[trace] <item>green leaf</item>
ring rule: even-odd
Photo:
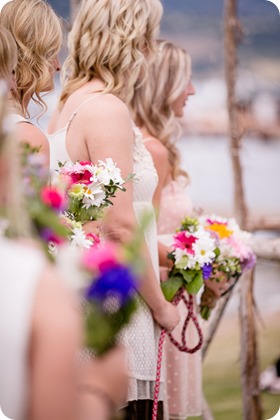
[[[161,283],[161,288],[166,299],[167,300],[171,302],[179,289],[183,286],[183,281],[181,277],[170,277],[168,280]]]
[[[201,271],[197,271],[197,272],[193,279],[190,283],[184,285],[184,286],[186,290],[189,294],[197,294],[203,285],[203,278],[202,273]]]
[[[196,270],[192,270],[188,269],[189,270],[182,270],[181,273],[183,277],[185,282],[187,283],[191,283],[195,278],[197,274],[197,271]]]

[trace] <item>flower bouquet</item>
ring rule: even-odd
[[[173,262],[173,266],[169,273],[168,280],[162,283],[161,287],[167,300],[177,304],[181,299],[187,308],[187,315],[181,333],[181,343],[174,339],[171,333],[168,333],[171,342],[181,351],[189,353],[193,353],[201,348],[203,338],[200,326],[197,320],[194,305],[194,300],[193,295],[197,294],[203,285],[205,280],[208,279],[212,272],[212,266],[214,261],[219,253],[215,240],[208,231],[201,226],[198,219],[186,218],[182,223],[180,229],[173,237],[174,241],[171,252],[168,256]],[[186,330],[191,319],[197,330],[199,340],[196,346],[192,348],[188,347],[186,340]],[[185,290],[189,295],[187,300]]]
[[[62,224],[59,215],[66,209],[67,205],[63,186],[51,186],[47,184],[48,174],[43,164],[42,158],[38,153],[39,149],[32,148],[27,144],[23,144],[21,152],[24,203],[30,218],[32,231],[35,238],[39,239],[45,250],[48,257],[52,258],[48,251],[48,247],[50,242],[57,245],[66,242],[69,234],[69,230],[66,226]]]
[[[84,302],[83,306],[85,319],[85,346],[98,355],[101,355],[115,345],[118,333],[129,321],[137,306],[135,297],[138,277],[134,267],[133,261],[127,259],[124,250],[112,243],[107,242],[97,246],[93,246],[82,254],[82,266],[86,276],[87,285],[83,291]]]
[[[234,284],[245,270],[253,267],[255,263],[256,258],[250,246],[250,242],[251,234],[241,230],[234,218],[228,219],[213,215],[211,216],[203,216],[199,218],[199,222],[211,235],[216,242],[220,250],[215,261],[211,275],[207,281],[219,281],[223,280]],[[201,298],[201,307],[200,312],[203,319],[209,319],[213,305],[211,303],[211,293],[206,288]]]
[[[123,185],[125,181],[121,176],[120,170],[110,157],[102,161],[98,160],[98,165],[88,161],[82,162],[59,164],[60,167],[58,171],[59,179],[65,182],[67,186],[68,206],[66,213],[68,217],[77,222],[83,223],[92,220],[100,219],[103,215],[103,209],[113,203],[109,200],[115,196],[117,189],[125,191]]]
[[[165,296],[168,301],[172,301],[179,289],[183,287],[189,294],[197,294],[203,285],[205,279],[209,278],[212,272],[212,266],[214,261],[219,253],[215,238],[206,230],[201,226],[198,219],[190,218],[186,218],[182,223],[179,231],[174,236],[174,242],[172,246],[173,250],[167,257],[175,263],[169,273],[168,280],[162,283],[162,289]]]

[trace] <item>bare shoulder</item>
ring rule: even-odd
[[[40,147],[48,148],[48,142],[47,138],[43,132],[35,126],[32,124],[26,122],[22,122],[17,124],[16,133],[18,140],[22,142],[26,142],[32,146],[35,147]]]
[[[129,110],[126,104],[120,99],[116,96],[112,94],[100,94],[86,104],[84,108],[85,112],[85,115],[91,115],[91,117],[94,117],[95,122],[101,118],[102,120],[108,118],[113,119],[117,118],[126,119],[131,121],[131,118]],[[94,112],[94,115],[91,113]]]

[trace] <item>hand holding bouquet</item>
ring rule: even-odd
[[[167,300],[172,301],[179,289],[183,287],[189,294],[196,294],[202,287],[205,279],[208,279],[212,272],[212,265],[219,252],[217,247],[215,238],[206,230],[200,225],[198,219],[186,218],[182,223],[180,230],[174,236],[173,250],[168,256],[174,263],[173,267],[169,273],[169,277],[167,281],[162,283],[162,290]]]

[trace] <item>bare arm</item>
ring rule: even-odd
[[[111,157],[120,169],[123,177],[133,173],[133,156],[134,134],[132,129],[131,118],[127,107],[118,99],[111,95],[102,95],[97,100],[92,102],[92,108],[85,107],[88,114],[87,116],[85,111],[83,115],[84,120],[85,134],[87,148],[90,160],[94,162],[100,159]],[[106,233],[108,237],[118,242],[127,243],[132,237],[138,224],[136,220],[133,208],[133,183],[126,184],[126,193],[118,192],[114,201],[114,205],[109,208],[106,216]],[[169,329],[173,329],[176,325],[179,319],[177,310],[165,300],[153,269],[151,259],[146,246],[143,246],[143,253],[146,263],[146,272],[142,279],[139,291],[153,313],[154,317],[159,324]],[[81,126],[82,121],[74,120],[71,129],[73,137],[74,135],[74,130]]]
[[[28,143],[32,147],[41,149],[38,151],[44,158],[44,166],[49,168],[50,154],[48,141],[45,135],[36,127],[32,124],[24,122],[17,123],[16,134],[18,141],[24,143]]]

